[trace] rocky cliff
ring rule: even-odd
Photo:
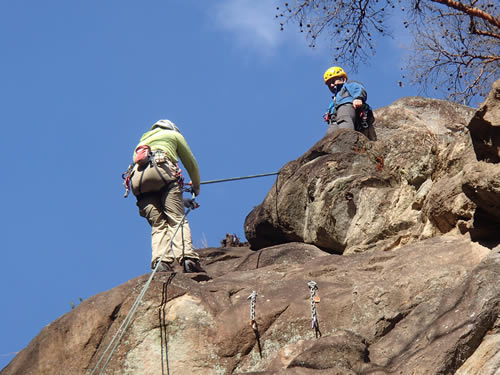
[[[129,326],[103,374],[498,374],[500,370],[500,167],[500,138],[500,80],[478,111],[447,102],[416,97],[404,98],[376,111],[378,140],[372,143],[356,132],[340,131],[322,139],[301,157],[284,166],[264,201],[246,217],[245,231],[251,247],[212,248],[199,250],[210,279],[201,274],[165,273],[155,275]],[[93,370],[150,276],[144,275],[90,298],[45,328],[0,374],[88,374]],[[256,291],[255,301],[248,298]]]
[[[470,108],[444,101],[414,97],[401,99],[389,106],[376,110],[378,142],[371,142],[357,132],[343,131],[322,139],[302,156],[283,167],[274,185],[263,202],[248,215],[245,224],[245,234],[254,250],[277,244],[298,241],[312,244],[330,253],[345,254],[370,250],[391,250],[408,243],[447,233],[470,234],[474,241],[497,243],[500,237],[496,229],[500,212],[498,189],[498,165],[477,160],[474,150],[480,150],[485,155],[499,155],[498,143],[500,139],[495,129],[500,127],[500,116],[496,116],[497,121],[481,122],[491,112],[498,111],[500,99],[492,93],[483,106],[476,112]]]

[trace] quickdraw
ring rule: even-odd
[[[255,309],[257,293],[256,291],[252,291],[251,295],[246,299],[250,299],[250,321],[251,327],[255,335],[257,346],[259,353],[261,359],[262,357],[262,348],[260,340],[260,335],[255,315]]]
[[[365,107],[365,105],[363,105],[363,107],[359,112],[359,117],[360,119],[359,124],[360,125],[356,124],[360,128],[355,130],[361,130],[366,129],[369,127],[368,120],[368,111]]]
[[[317,283],[313,281],[309,281],[308,284],[307,284],[310,290],[311,304],[311,309],[312,321],[311,328],[315,330],[316,337],[321,336],[321,333],[319,328],[319,324],[317,316],[316,303],[320,302],[319,296],[316,295],[316,290],[318,289],[317,284]]]
[[[181,170],[178,163],[175,164],[176,168],[176,172],[175,177],[176,178],[179,185],[180,189],[183,189],[185,185],[184,183],[184,178],[182,174],[182,168]],[[186,185],[191,185],[191,183],[187,184]]]
[[[256,299],[257,295],[256,291],[252,291],[252,292],[248,298],[246,299],[250,299],[250,321],[252,329],[255,331],[258,329],[257,324],[255,316],[255,311]]]
[[[125,190],[124,198],[127,198],[129,194],[130,190],[130,185],[131,175],[135,165],[135,163],[131,163],[133,164],[130,164],[126,172],[122,174],[122,179],[124,180],[123,185],[125,187],[126,191]]]
[[[330,112],[326,112],[323,116],[324,121],[328,123],[329,123],[332,117],[332,114]]]

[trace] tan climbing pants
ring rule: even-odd
[[[152,229],[152,254],[151,265],[152,269],[156,261],[166,252],[163,261],[172,262],[175,258],[180,264],[183,259],[183,251],[186,258],[200,259],[193,248],[190,228],[187,219],[184,219],[183,223],[179,228],[171,246],[170,241],[177,227],[182,220],[184,213],[184,207],[182,193],[181,189],[175,180],[169,179],[170,187],[158,192],[149,192],[144,194],[138,195],[137,205],[141,216],[147,219]],[[161,172],[167,169],[166,165],[160,168]],[[168,178],[167,173],[163,177]]]

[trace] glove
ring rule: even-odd
[[[354,99],[352,103],[353,104],[353,108],[357,109],[362,107],[363,103],[364,102],[360,99]]]
[[[184,207],[191,209],[194,209],[200,206],[199,205],[194,199],[183,199]]]

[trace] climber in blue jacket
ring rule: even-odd
[[[339,67],[331,67],[324,73],[324,81],[333,95],[328,111],[325,115],[325,119],[328,123],[327,135],[338,129],[348,129],[360,131],[371,140],[376,140],[374,128],[374,117],[370,106],[366,103],[367,99],[367,93],[364,87],[361,83],[354,81],[348,81],[348,77],[345,71]]]

